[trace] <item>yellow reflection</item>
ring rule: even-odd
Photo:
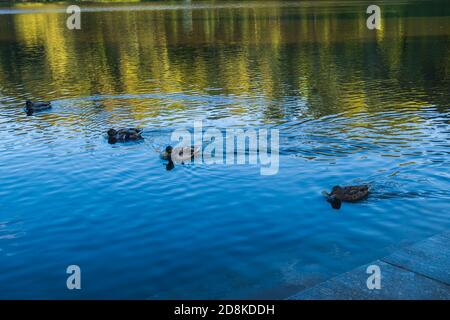
[[[383,106],[420,107],[430,101],[421,78],[425,74],[415,71],[421,56],[405,50],[405,37],[414,40],[418,36],[450,36],[450,21],[441,17],[426,19],[419,17],[404,18],[384,16],[381,30],[373,31],[367,30],[365,12],[358,12],[351,16],[338,6],[307,5],[294,8],[281,7],[229,8],[96,12],[82,12],[82,31],[67,30],[65,26],[67,15],[63,13],[33,13],[8,15],[0,21],[0,40],[6,43],[0,49],[0,78],[2,86],[12,92],[19,83],[22,91],[31,96],[53,99],[64,97],[84,97],[101,94],[124,94],[158,92],[164,93],[195,92],[209,94],[211,88],[220,89],[220,94],[261,97],[267,101],[267,111],[269,115],[283,116],[283,107],[272,102],[292,91],[304,98],[310,110],[319,114],[341,111],[350,116],[355,113],[377,111]],[[162,107],[174,112],[185,109],[186,105],[165,103],[157,99],[145,102],[129,99],[127,103],[136,118],[159,115]],[[430,48],[426,44],[421,44],[423,51],[436,50],[436,55],[442,56],[440,68],[448,73],[450,63],[448,47]],[[230,108],[229,113],[254,112],[251,106],[244,104]],[[406,92],[402,82],[412,86],[411,95],[391,96],[391,92]],[[40,4],[16,4],[17,8],[42,8],[48,6]],[[385,78],[396,79],[388,83],[387,92]],[[50,4],[47,8],[65,8]],[[104,108],[116,106],[105,102]],[[12,42],[18,46],[13,49],[8,45]]]

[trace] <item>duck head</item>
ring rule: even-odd
[[[27,100],[26,103],[25,111],[26,111],[27,116],[31,116],[34,112],[33,107],[33,103],[29,100]]]
[[[342,201],[335,196],[336,195],[331,195],[327,200],[331,205],[333,209],[340,209],[342,204]]]
[[[109,137],[116,136],[117,132],[115,129],[109,129],[107,132],[107,133]]]

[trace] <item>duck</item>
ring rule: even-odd
[[[369,193],[369,185],[358,185],[354,186],[333,186],[331,193],[323,192],[328,202],[331,202],[332,208],[336,209],[340,209],[343,202],[356,202],[361,200],[367,197]]]
[[[37,111],[41,111],[50,109],[52,107],[50,102],[33,102],[29,100],[27,100],[25,105],[25,109],[28,115],[30,115]]]
[[[143,129],[137,128],[123,128],[118,130],[114,129],[110,129],[107,131],[108,139],[109,144],[113,144],[117,142],[120,142],[135,141],[143,139],[142,135]]]
[[[176,161],[180,162],[193,160],[192,159],[198,154],[199,150],[199,149],[193,146],[183,147],[176,147],[174,148],[170,145],[165,148],[164,152],[161,153],[161,158],[170,162]]]

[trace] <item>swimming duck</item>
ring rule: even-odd
[[[143,139],[142,135],[141,135],[143,131],[142,129],[134,128],[125,128],[121,129],[109,129],[107,133],[108,135],[108,141],[111,145],[117,142],[120,142],[135,141]]]
[[[174,148],[171,146],[167,146],[161,156],[162,159],[170,161],[179,161],[177,162],[189,161],[193,159],[198,153],[200,149],[193,147],[195,146],[185,147],[178,147]]]
[[[342,202],[356,202],[363,199],[367,197],[369,193],[369,185],[360,185],[358,186],[343,186],[345,187],[335,186],[333,187],[331,193],[324,192],[328,202],[330,202],[334,209],[340,209]]]
[[[51,108],[51,103],[49,102],[37,102],[33,103],[33,102],[29,100],[27,101],[26,102],[25,109],[28,115],[30,115],[37,111],[41,111],[46,110]]]

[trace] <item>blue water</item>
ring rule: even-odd
[[[240,37],[220,44],[206,41],[213,53],[203,48],[203,40],[188,47],[181,36],[167,45],[170,77],[156,75],[144,68],[148,56],[133,60],[127,48],[118,50],[118,57],[105,58],[102,51],[89,51],[104,45],[112,51],[117,50],[114,40],[83,41],[70,38],[81,51],[68,51],[66,61],[49,55],[48,40],[31,41],[22,35],[1,37],[0,128],[0,298],[116,299],[281,298],[387,254],[393,250],[449,228],[450,172],[450,131],[448,59],[448,33],[426,37],[389,36],[380,44],[358,38],[340,43],[281,42],[276,61],[266,43],[248,43]],[[262,176],[258,165],[213,165],[186,163],[167,171],[158,151],[169,143],[172,130],[191,127],[199,118],[206,128],[278,129],[280,133],[280,169],[276,175]],[[341,210],[333,210],[320,193],[333,185],[370,183],[370,198],[355,204],[344,204]],[[144,127],[144,142],[109,145],[104,134],[110,127]],[[52,100],[54,109],[27,117],[22,108],[25,99]],[[82,290],[66,289],[66,267],[75,264],[82,270]],[[386,60],[384,54],[403,39],[411,46],[403,50],[404,60]],[[94,61],[82,70],[58,69],[60,62],[88,61],[86,54]],[[88,23],[112,23],[104,12]],[[434,55],[426,56],[427,42],[441,47]],[[120,36],[133,39],[133,20]],[[369,64],[362,53],[376,47]],[[290,55],[304,57],[297,68]],[[250,77],[238,67],[238,61],[246,65]],[[192,70],[189,64],[191,54],[198,57]],[[147,63],[157,70],[160,57]],[[417,71],[417,61],[432,61]],[[174,18],[168,14],[160,19],[168,23]],[[278,14],[290,16],[295,7]],[[129,59],[127,67],[119,73],[120,65]],[[222,64],[220,73],[216,68],[218,58]],[[56,73],[42,77],[53,67]],[[44,59],[34,56],[42,50]],[[273,27],[262,25],[263,32]],[[316,67],[327,60],[326,67]],[[141,38],[144,50],[148,44]]]

